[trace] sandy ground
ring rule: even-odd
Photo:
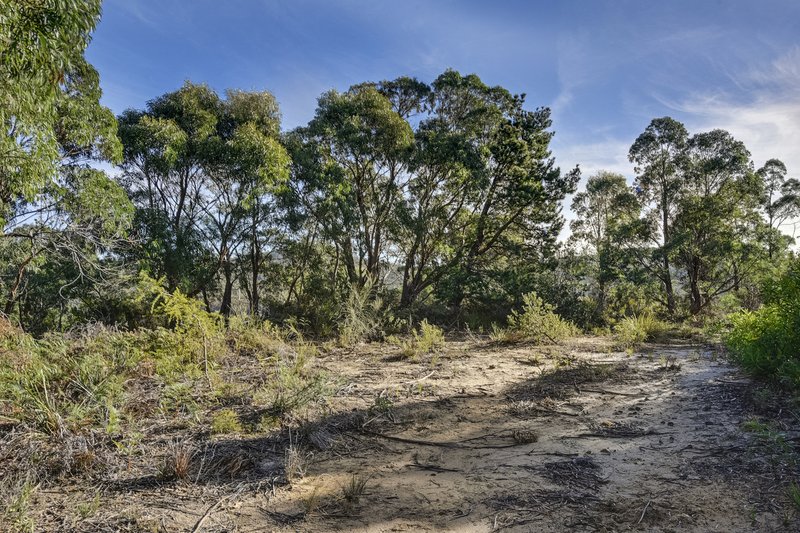
[[[220,438],[219,449],[235,445],[242,465],[224,482],[161,484],[135,479],[101,489],[102,509],[90,519],[57,527],[62,530],[257,531],[800,531],[788,488],[796,471],[793,427],[798,423],[791,411],[776,412],[769,394],[737,371],[714,346],[689,343],[647,346],[633,355],[614,350],[608,339],[580,338],[555,347],[499,346],[483,341],[450,342],[444,354],[419,361],[400,360],[392,348],[377,345],[323,355],[317,362],[339,382],[327,416],[282,439],[248,436]],[[281,481],[287,439],[301,443],[305,475],[287,484]],[[70,503],[63,491],[53,491],[52,515]]]

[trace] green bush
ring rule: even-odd
[[[399,347],[403,356],[407,358],[415,359],[424,354],[436,352],[444,348],[445,344],[445,340],[444,333],[442,329],[423,320],[420,324],[419,331],[414,330],[409,338],[404,339],[394,336],[389,337],[386,341]]]
[[[0,397],[5,398],[5,415],[49,434],[59,433],[65,430],[78,431],[85,427],[102,427],[111,432],[117,431],[119,419],[118,409],[123,397],[123,374],[134,365],[135,356],[128,356],[127,344],[131,337],[127,334],[100,328],[99,330],[75,335],[51,334],[38,342],[20,331],[6,336],[0,343],[6,348],[11,348],[11,357],[0,357]]]
[[[529,293],[523,296],[523,306],[520,311],[514,310],[508,317],[508,326],[504,328],[494,328],[492,339],[507,342],[529,341],[537,344],[554,343],[560,340],[579,334],[578,328],[572,323],[563,319],[555,313],[552,305],[546,303],[535,293]]]
[[[645,313],[637,316],[625,317],[616,324],[614,328],[614,335],[618,344],[625,348],[632,348],[644,342],[656,340],[667,332],[669,325],[649,313]]]
[[[763,377],[774,378],[795,389],[800,389],[800,261],[796,261],[784,276],[769,284],[765,292],[768,303],[756,311],[742,311],[731,316],[731,329],[725,336],[725,341],[733,356],[742,366],[754,374]]]
[[[350,288],[348,296],[342,306],[338,329],[339,341],[342,346],[351,346],[366,341],[382,340],[385,336],[387,328],[391,320],[383,300],[376,292],[374,280],[369,279],[362,288],[354,284]]]

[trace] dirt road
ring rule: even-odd
[[[786,495],[792,451],[784,436],[752,415],[754,386],[708,345],[651,346],[636,355],[614,352],[607,340],[580,339],[558,347],[502,347],[464,343],[453,345],[435,365],[405,362],[370,352],[328,357],[323,364],[346,383],[335,400],[340,413],[307,434],[322,446],[312,455],[305,479],[266,497],[244,497],[215,520],[219,528],[279,530],[448,531],[766,531],[793,530],[798,524]],[[359,480],[367,482],[359,495]]]
[[[609,339],[581,338],[552,347],[502,346],[483,341],[449,342],[445,353],[413,362],[399,357],[396,349],[382,345],[326,353],[317,362],[338,382],[325,417],[304,423],[295,433],[217,437],[203,458],[204,477],[212,466],[220,471],[217,481],[165,484],[152,477],[103,485],[97,516],[69,527],[84,530],[223,531],[800,531],[796,508],[788,494],[796,472],[795,449],[797,420],[790,409],[779,411],[770,392],[741,375],[713,346],[689,343],[648,346],[633,354],[615,351]],[[298,452],[291,460],[295,474],[290,484],[285,482],[285,447],[290,440]],[[61,493],[61,504],[50,506],[50,517],[69,509],[72,501]]]

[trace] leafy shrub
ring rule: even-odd
[[[632,348],[644,342],[656,340],[666,332],[669,328],[667,324],[649,313],[622,318],[614,327],[614,335],[618,344],[625,348]]]
[[[228,341],[233,347],[234,351],[240,355],[252,355],[258,357],[275,354],[285,347],[285,334],[276,326],[267,320],[262,321],[249,317],[245,318],[232,316],[229,321],[227,336]]]
[[[579,330],[574,324],[561,318],[554,310],[553,306],[545,302],[535,293],[529,293],[523,296],[523,306],[520,311],[514,310],[508,317],[508,328],[495,328],[492,335],[492,339],[508,342],[529,341],[537,344],[554,343],[558,341],[578,334]]]
[[[409,358],[417,358],[424,354],[436,352],[442,350],[445,345],[445,340],[444,333],[442,329],[423,320],[420,324],[419,331],[413,330],[411,336],[406,339],[402,339],[395,336],[392,336],[387,339],[390,343],[400,347],[403,356]]]
[[[271,376],[265,385],[257,391],[253,399],[255,403],[268,406],[273,416],[278,417],[286,415],[315,403],[322,402],[332,393],[330,386],[330,380],[326,374],[315,369],[312,364],[317,349],[310,343],[304,341],[295,329],[298,338],[291,344],[287,344],[270,359],[263,362]]]
[[[731,316],[731,330],[725,337],[726,344],[737,361],[748,370],[761,377],[774,378],[795,389],[800,389],[800,261],[796,261],[785,275],[768,285],[766,292],[767,304],[757,311],[742,311]]]

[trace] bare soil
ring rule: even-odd
[[[769,390],[751,382],[727,361],[716,346],[688,342],[648,346],[633,354],[616,351],[608,339],[581,337],[558,346],[504,346],[478,340],[450,341],[444,353],[413,362],[399,357],[395,348],[377,344],[323,354],[316,362],[337,380],[336,392],[323,414],[299,421],[293,434],[279,429],[271,433],[205,437],[203,449],[192,456],[195,469],[187,481],[165,482],[155,475],[155,465],[182,430],[180,426],[155,429],[143,437],[154,457],[138,457],[123,472],[40,492],[35,503],[41,528],[62,531],[478,531],[798,531],[800,522],[788,492],[792,481],[798,481],[795,457],[797,418],[791,409],[776,404]],[[294,442],[304,474],[285,479],[285,447]],[[76,516],[77,505],[95,499],[100,508]]]

